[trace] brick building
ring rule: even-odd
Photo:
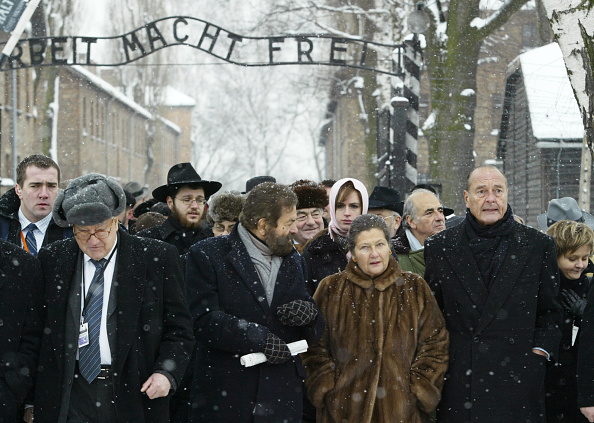
[[[41,153],[49,155],[57,161],[62,169],[63,179],[70,179],[93,171],[114,177],[124,183],[130,180],[135,180],[147,185],[152,189],[166,182],[167,171],[174,163],[191,160],[191,115],[194,104],[192,99],[168,87],[170,94],[163,105],[156,107],[157,113],[152,112],[136,103],[112,85],[87,69],[79,66],[54,68],[55,74],[54,100],[51,109],[55,112],[50,116],[40,116],[36,113],[44,99],[34,97],[35,73],[32,69],[22,69],[15,72],[17,83],[17,127],[16,162],[30,154]],[[4,179],[13,179],[12,90],[11,71],[0,73],[0,97],[3,101],[0,107],[1,158],[0,165],[0,176]],[[3,185],[13,186],[13,181],[7,180]],[[176,99],[184,100],[176,104]]]

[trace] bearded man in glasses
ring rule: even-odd
[[[205,220],[206,212],[206,203],[210,196],[217,192],[222,186],[220,182],[203,180],[190,163],[181,163],[175,165],[168,171],[167,184],[155,189],[152,194],[158,201],[167,203],[172,213],[163,224],[138,232],[138,236],[162,240],[176,247],[180,255],[186,254],[191,246],[197,242],[213,236],[212,230]]]
[[[91,174],[72,180],[67,189],[58,194],[53,210],[54,222],[63,227],[73,225],[75,238],[54,243],[40,251],[38,256],[44,275],[44,325],[34,401],[35,422],[113,422],[120,421],[169,422],[169,400],[181,382],[190,358],[194,342],[189,312],[185,300],[183,278],[176,249],[165,243],[133,236],[118,228],[117,216],[124,210],[126,203],[124,192],[115,179],[96,174]]]

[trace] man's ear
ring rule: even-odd
[[[395,216],[393,220],[395,221],[393,223],[394,231],[397,231],[400,226],[402,221],[402,217],[400,216]]]
[[[266,218],[260,218],[257,223],[257,226],[256,230],[260,236],[265,236],[267,231],[267,222]]]
[[[411,228],[416,229],[417,227],[416,223],[414,221],[410,215],[407,215],[406,218],[408,224]]]
[[[166,200],[168,206],[171,210],[173,207],[174,201],[172,197],[170,196],[168,196]]]
[[[18,185],[20,184],[16,184],[15,187],[15,191],[17,195],[21,200],[22,198],[22,191],[20,186]]]

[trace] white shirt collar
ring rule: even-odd
[[[52,219],[52,213],[50,212],[47,216],[35,223],[38,229],[44,236],[50,223]],[[29,224],[33,223],[26,218],[22,212],[21,208],[19,206],[18,215],[19,220],[21,227],[23,231]]]
[[[424,247],[420,242],[414,235],[410,229],[406,229],[405,232],[411,248],[411,251],[415,251],[422,250]]]

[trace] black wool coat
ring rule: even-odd
[[[299,355],[282,364],[263,363],[252,367],[243,367],[240,363],[240,356],[255,352],[263,352],[268,332],[272,332],[287,343],[305,339],[310,346],[321,337],[324,329],[323,318],[319,315],[314,323],[307,327],[284,326],[277,318],[276,311],[279,306],[298,299],[314,302],[305,289],[303,258],[295,251],[284,258],[277,277],[272,303],[268,305],[264,289],[246,248],[238,233],[237,224],[230,235],[205,240],[192,247],[188,255],[186,279],[189,305],[197,341],[196,360],[192,390],[191,422],[275,423],[280,422],[301,422],[302,415],[303,383],[305,372]]]
[[[160,225],[145,229],[136,234],[137,236],[161,240],[176,247],[180,256],[186,255],[192,245],[202,240],[213,236],[212,230],[205,221],[198,230],[189,230],[182,228],[180,222],[172,216],[169,216],[167,220]]]
[[[33,375],[36,367],[37,356],[41,339],[42,327],[34,300],[34,288],[41,283],[41,272],[39,261],[19,247],[4,241],[0,241],[0,422],[7,423],[22,421],[22,415],[17,416],[17,410],[23,403],[32,386]]]
[[[306,266],[306,286],[309,294],[313,296],[320,282],[326,277],[340,272],[346,269],[348,262],[345,251],[340,246],[340,245],[332,240],[326,228],[318,234],[310,241],[306,245],[302,254],[305,260]]]
[[[579,410],[577,403],[577,365],[580,331],[575,342],[572,346],[573,327],[581,327],[581,318],[575,318],[567,311],[563,309],[563,320],[560,326],[562,335],[557,360],[548,362],[545,380],[546,399],[545,400],[547,419],[548,423],[564,423],[568,422],[577,423],[588,423],[587,419]],[[562,300],[562,289],[571,289],[581,298],[586,299],[590,282],[586,274],[594,271],[594,267],[591,263],[578,280],[568,280],[560,271],[560,288],[557,300]]]
[[[194,339],[183,287],[183,279],[179,265],[179,257],[175,248],[163,242],[135,237],[120,230],[112,289],[108,311],[107,329],[112,357],[112,371],[114,375],[114,392],[118,422],[149,422],[160,423],[169,421],[169,397],[152,400],[140,392],[142,384],[155,372],[162,372],[173,380],[173,389],[182,380],[194,345]],[[81,279],[76,276],[77,263],[83,259],[75,238],[54,243],[39,252],[39,258],[44,273],[46,314],[35,393],[35,422],[57,423],[62,401],[70,392],[74,372],[73,361],[76,356],[80,306]],[[65,332],[70,320],[74,321],[74,334]]]
[[[508,251],[494,282],[488,292],[469,246],[465,223],[434,235],[425,241],[426,272],[425,276],[443,312],[450,335],[450,363],[437,413],[437,422],[459,423],[544,422],[544,383],[546,358],[532,352],[532,348],[541,347],[556,359],[561,334],[558,326],[561,322],[561,309],[556,299],[559,282],[558,269],[554,241],[550,237],[524,225],[515,224],[510,235]]]
[[[594,284],[591,284],[587,296],[587,304],[582,318],[579,337],[577,375],[578,399],[578,407],[594,407],[594,288]]]

